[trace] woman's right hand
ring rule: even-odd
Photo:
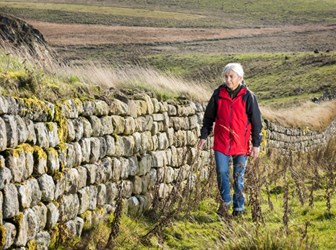
[[[202,148],[203,148],[206,141],[206,139],[201,139],[198,141],[197,148],[198,150],[202,150]]]

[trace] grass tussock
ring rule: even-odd
[[[336,100],[329,101],[320,103],[314,103],[310,101],[301,104],[297,106],[290,107],[277,109],[271,107],[263,106],[261,107],[261,111],[264,117],[274,122],[282,125],[286,127],[292,127],[322,131],[335,119],[336,115]]]

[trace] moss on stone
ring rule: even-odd
[[[16,98],[18,102],[23,104],[26,108],[26,113],[33,113],[37,111],[42,111],[48,114],[48,119],[51,120],[53,115],[52,109],[47,105],[45,101],[35,98],[37,97],[34,97],[30,98]]]
[[[62,112],[62,105],[59,103],[58,102],[55,106],[55,115],[54,120],[58,125],[58,135],[60,142],[61,143],[65,144],[63,143],[67,142],[68,131],[67,120],[64,116]]]
[[[0,248],[3,248],[5,246],[6,242],[6,231],[4,225],[0,225]]]
[[[36,250],[37,248],[36,241],[37,240],[34,239],[30,240],[27,244],[27,249],[30,250]]]
[[[38,146],[33,146],[34,150],[33,153],[34,159],[39,160],[43,159],[47,159],[47,155],[45,151],[43,150],[44,149]]]

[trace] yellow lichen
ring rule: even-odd
[[[33,154],[35,159],[39,160],[43,159],[47,159],[47,155],[46,153],[41,147],[37,146],[33,146],[34,150]]]
[[[3,248],[5,246],[6,242],[6,231],[3,225],[0,225],[0,248]]]
[[[54,121],[57,122],[58,126],[58,136],[60,140],[60,143],[64,143],[67,142],[68,130],[67,120],[64,116],[62,112],[62,108],[61,104],[57,103],[55,107],[55,114]]]
[[[27,244],[27,246],[28,250],[36,250],[37,249],[36,240],[32,239],[34,240],[30,240]]]

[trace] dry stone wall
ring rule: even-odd
[[[195,148],[198,138],[205,105],[188,101],[180,102],[161,102],[148,94],[129,95],[121,94],[110,100],[88,100],[70,99],[55,104],[32,99],[23,99],[0,96],[0,249],[25,249],[35,244],[38,249],[47,249],[51,242],[53,229],[62,226],[67,237],[80,236],[83,229],[92,226],[107,214],[114,211],[119,190],[129,214],[137,214],[149,208],[156,194],[162,199],[168,196],[177,181],[185,181],[193,177],[192,168],[195,163],[201,165],[204,178],[208,175],[210,160],[210,150],[213,138],[209,138],[205,150],[198,154]],[[267,130],[268,146],[282,149],[286,147],[301,151],[325,142],[325,138],[335,133],[335,121],[323,135],[312,132],[284,128],[266,121],[265,126]]]
[[[104,216],[114,210],[120,186],[123,200],[130,214],[140,213],[151,205],[155,187],[158,191],[159,198],[164,198],[168,195],[177,179],[186,180],[196,159],[196,147],[204,108],[201,104],[188,102],[178,104],[159,101],[146,94],[136,94],[131,97],[121,96],[117,99],[106,101],[73,99],[54,104],[33,99],[15,99],[11,97],[0,97],[0,205],[1,211],[0,219],[1,249],[17,248],[23,249],[29,245],[36,245],[38,249],[47,249],[51,242],[53,228],[63,226],[68,237],[80,236],[84,227],[89,227]],[[207,166],[210,158],[208,151],[202,151],[201,156],[202,165]]]

